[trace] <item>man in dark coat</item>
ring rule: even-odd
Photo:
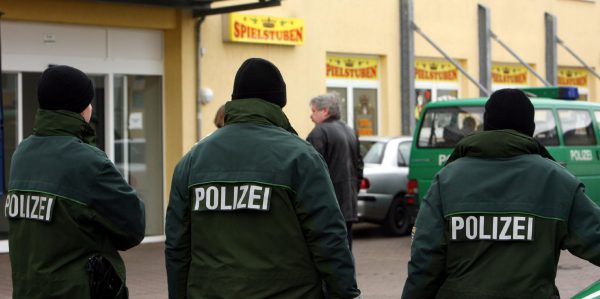
[[[324,158],[328,166],[330,177],[334,186],[337,200],[345,219],[348,233],[348,240],[350,248],[352,247],[352,223],[357,221],[357,197],[364,164],[359,149],[359,142],[355,131],[345,123],[340,120],[339,96],[333,92],[313,98],[310,102],[311,112],[311,120],[317,125],[306,138]]]

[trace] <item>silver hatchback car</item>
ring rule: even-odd
[[[358,218],[362,221],[381,224],[390,235],[404,235],[409,233],[413,225],[417,207],[414,202],[408,203],[404,197],[407,186],[408,166],[412,141],[412,137],[395,137],[361,136],[359,140],[364,162],[364,177],[361,183],[361,187],[358,197]]]

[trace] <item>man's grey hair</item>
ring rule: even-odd
[[[340,108],[339,104],[340,98],[338,93],[334,92],[330,92],[325,94],[319,95],[311,99],[310,104],[312,106],[319,110],[326,108],[328,109],[330,117],[333,118],[340,118]]]

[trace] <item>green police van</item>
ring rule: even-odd
[[[522,90],[529,94],[535,109],[535,122],[536,126],[534,137],[547,148],[556,161],[565,167],[581,180],[586,186],[586,194],[600,206],[600,104],[574,100],[578,97],[577,89],[568,87],[550,87],[548,88],[523,88]],[[442,168],[458,141],[466,135],[483,129],[483,119],[484,107],[487,97],[427,103],[423,110],[414,133],[410,159],[406,202],[417,206],[420,198],[428,189],[435,174]],[[418,207],[414,207],[411,211],[416,211]],[[417,213],[412,213],[414,218]]]

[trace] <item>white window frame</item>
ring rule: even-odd
[[[327,79],[326,86],[328,88],[345,88],[347,92],[346,96],[347,106],[347,119],[348,125],[354,129],[355,128],[354,123],[354,89],[357,88],[372,89],[376,89],[377,99],[377,109],[376,113],[377,119],[376,129],[379,135],[380,132],[381,116],[381,87],[380,80],[361,80],[339,79]],[[379,73],[378,76],[379,79]]]
[[[461,91],[459,82],[450,82],[430,81],[415,81],[415,89],[431,89],[432,94],[431,95],[432,102],[437,101],[437,94],[439,89],[453,90],[457,90],[457,99],[461,97]]]

